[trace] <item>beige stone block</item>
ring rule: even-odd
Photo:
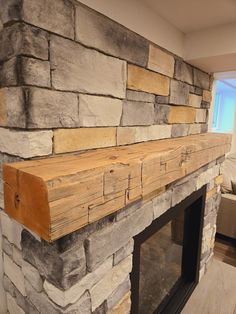
[[[7,309],[8,307],[9,314],[25,314],[24,310],[20,307],[18,305],[15,298],[14,298],[8,293],[6,294],[7,298]]]
[[[207,110],[205,109],[197,109],[196,112],[196,118],[195,122],[200,123],[205,123],[207,119]]]
[[[13,252],[12,257],[14,262],[20,267],[22,267],[23,259],[22,255],[22,251],[17,248],[14,245],[13,248]]]
[[[123,145],[135,143],[139,142],[143,142],[152,140],[156,140],[166,138],[170,138],[171,136],[171,125],[153,125],[151,126],[129,127],[119,127],[117,130],[117,145]]]
[[[168,123],[193,123],[195,122],[196,114],[196,109],[183,106],[172,106],[169,113],[168,119]]]
[[[211,103],[212,99],[212,92],[207,90],[203,90],[203,101],[205,101],[209,103]]]
[[[22,272],[25,278],[29,281],[32,286],[37,292],[41,292],[43,288],[43,283],[41,278],[37,269],[30,264],[25,261],[23,261],[22,266]]]
[[[23,296],[26,296],[25,287],[24,277],[22,272],[21,268],[14,263],[8,255],[4,254],[3,259],[4,271],[5,273],[12,282]]]
[[[103,301],[107,299],[107,298],[119,285],[123,283],[131,271],[132,269],[132,255],[131,255],[110,270],[102,279],[102,280],[95,285],[90,291],[91,298],[92,304],[92,311],[94,311]]]
[[[140,142],[152,140],[156,140],[166,138],[170,138],[171,136],[171,126],[169,125],[151,125],[153,126],[145,127],[137,127],[136,130],[135,138],[135,142]]]
[[[201,107],[202,97],[198,95],[193,94],[189,94],[189,106],[197,108],[200,108]]]
[[[119,126],[122,112],[122,100],[105,97],[86,95],[79,95],[79,125],[88,127],[99,126]]]
[[[171,77],[173,77],[174,73],[175,60],[173,56],[169,54],[157,47],[151,44],[149,47],[149,54],[148,67],[149,69]]]
[[[48,155],[52,154],[52,139],[53,131],[38,131],[34,132],[18,131],[0,128],[0,151],[13,155],[25,158]]]
[[[22,226],[18,223],[10,218],[9,217],[4,211],[0,211],[1,222],[1,226],[2,234],[7,238],[10,243],[15,245],[20,251],[21,249],[21,238]]]
[[[124,145],[131,144],[135,143],[135,138],[136,128],[134,127],[118,127],[117,130],[117,145]]]
[[[169,78],[158,73],[153,72],[134,65],[128,65],[128,88],[134,90],[138,90],[146,92],[164,96],[168,96],[169,94],[170,80]]]
[[[111,127],[109,128],[89,128],[67,129],[59,129],[54,131],[54,153],[61,153],[70,152],[89,149],[96,148],[115,146],[116,144],[116,128]]]
[[[201,132],[201,124],[191,124],[189,127],[189,135],[200,134]]]

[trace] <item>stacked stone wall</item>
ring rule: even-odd
[[[104,16],[73,0],[0,0],[0,163],[46,157],[104,147],[116,146],[202,133],[207,131],[208,112],[211,101],[211,76],[191,66],[178,57]],[[25,230],[1,211],[2,244],[3,248],[4,280],[8,310],[10,314],[20,313],[128,313],[130,305],[130,284],[129,275],[132,265],[133,236],[141,231],[176,201],[175,185],[148,203],[138,203],[50,245]],[[215,227],[215,218],[220,195],[214,178],[218,176],[219,165],[214,165],[215,172],[210,174],[211,178],[202,176],[202,184],[210,184],[206,220],[204,229],[202,269],[205,269],[212,252]],[[0,175],[0,208],[4,209],[2,171]],[[182,184],[189,192],[197,188],[186,182]],[[109,246],[105,240],[111,239]]]

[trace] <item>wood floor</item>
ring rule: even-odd
[[[202,279],[190,298],[183,310],[181,314],[236,314],[236,269],[235,267],[218,260],[219,259],[214,258],[212,263],[209,268],[206,274]]]
[[[220,238],[217,238],[215,244],[214,253],[215,258],[217,259],[233,266],[236,267],[236,246],[225,240]]]

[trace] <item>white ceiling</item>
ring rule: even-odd
[[[161,16],[184,33],[187,33],[230,23],[236,22],[236,0],[141,0],[146,3]]]

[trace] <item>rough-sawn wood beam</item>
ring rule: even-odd
[[[4,188],[5,210],[10,216],[49,242],[55,240],[116,211],[137,200],[154,196],[156,191],[170,183],[187,175],[228,152],[230,148],[231,136],[227,134],[216,134],[210,133],[175,139],[161,140],[126,146],[102,149],[86,152],[82,154],[13,163],[4,165]]]

